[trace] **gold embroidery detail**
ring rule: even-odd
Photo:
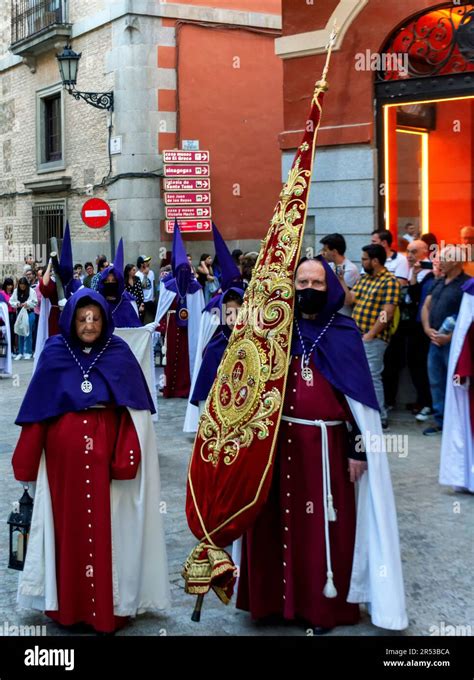
[[[249,447],[256,436],[260,439],[266,439],[274,422],[270,417],[279,413],[282,400],[282,390],[268,385],[268,381],[276,381],[285,376],[291,329],[293,294],[293,281],[290,274],[300,249],[300,236],[307,208],[305,199],[311,175],[311,170],[301,169],[301,157],[298,157],[281,192],[271,223],[272,227],[264,240],[244,302],[238,316],[235,328],[200,420],[198,436],[201,440],[200,455],[203,460],[216,466],[221,458],[226,465],[233,464],[243,449]]]

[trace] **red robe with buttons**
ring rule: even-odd
[[[140,447],[137,434],[127,409],[107,407],[69,413],[43,422],[24,425],[13,456],[13,466],[16,479],[22,481],[36,481],[41,453],[45,451],[47,473],[51,496],[54,521],[57,589],[59,609],[45,613],[59,623],[67,626],[79,623],[91,624],[98,632],[111,632],[122,626],[127,618],[114,616],[113,608],[110,485],[111,479],[126,480],[135,478],[140,460]]]
[[[456,374],[463,380],[470,378],[469,395],[471,429],[474,437],[474,324],[472,324],[466,336],[456,369]]]
[[[188,334],[188,328],[177,325],[175,312],[177,305],[175,300],[170,307],[171,314],[168,312],[160,325],[160,332],[166,335],[166,364],[164,373],[165,377],[165,382],[162,392],[164,398],[188,398],[191,384],[189,365]]]
[[[327,572],[324,524],[321,431],[320,427],[290,423],[281,420],[272,483],[268,499],[254,525],[243,538],[237,607],[251,612],[254,620],[277,615],[289,620],[301,620],[310,625],[329,628],[356,623],[359,619],[359,606],[346,601],[349,589],[354,550],[356,512],[354,486],[350,481],[348,469],[348,433],[346,424],[327,426],[332,493],[338,520],[329,523],[330,544],[334,584],[338,594],[336,598],[327,598],[323,593]],[[354,422],[345,398],[312,366],[314,377],[311,387],[301,377],[299,357],[293,357],[289,371],[283,415],[308,420],[338,420]]]

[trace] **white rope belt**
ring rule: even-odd
[[[330,421],[301,419],[283,415],[281,420],[301,425],[321,427],[322,459],[323,491],[324,525],[325,529],[325,541],[327,568],[327,580],[323,592],[326,597],[333,598],[337,596],[337,591],[334,585],[332,567],[330,547],[329,528],[329,521],[336,521],[336,512],[333,505],[333,499],[331,489],[328,436],[327,431],[327,427],[335,426],[344,424],[344,421],[338,420]]]

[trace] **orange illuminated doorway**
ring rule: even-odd
[[[384,169],[384,222],[403,248],[402,238],[407,221],[415,223],[422,233],[433,232],[439,239],[451,243],[459,243],[459,231],[464,226],[474,224],[474,96],[457,97],[383,105]]]

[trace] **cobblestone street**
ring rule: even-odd
[[[404,568],[405,586],[410,626],[402,635],[423,635],[438,634],[446,625],[464,626],[473,624],[473,590],[471,573],[473,560],[473,496],[455,494],[437,483],[440,438],[426,438],[421,435],[422,425],[417,424],[409,413],[399,412],[390,419],[390,435],[402,435],[407,437],[399,441],[407,445],[406,454],[393,453],[389,456],[397,506]],[[162,498],[166,503],[165,522],[173,602],[172,609],[161,617],[142,616],[117,635],[305,635],[301,627],[290,625],[264,627],[253,623],[247,613],[236,610],[232,603],[227,607],[223,606],[212,592],[205,598],[201,623],[193,623],[190,618],[195,599],[185,594],[180,573],[183,562],[196,542],[188,529],[184,512],[187,466],[192,440],[182,433],[185,401],[159,399],[159,422],[155,425],[159,451],[162,483]],[[41,614],[16,610],[17,572],[7,569],[8,553],[8,530],[6,522],[12,503],[21,496],[21,487],[13,478],[10,459],[20,429],[13,425],[32,370],[32,361],[23,361],[14,363],[14,380],[1,380],[0,481],[0,629],[6,625],[46,625],[47,635],[61,635],[65,632]],[[337,628],[330,635],[365,635],[378,636],[392,633],[374,627],[365,613],[359,626]]]

